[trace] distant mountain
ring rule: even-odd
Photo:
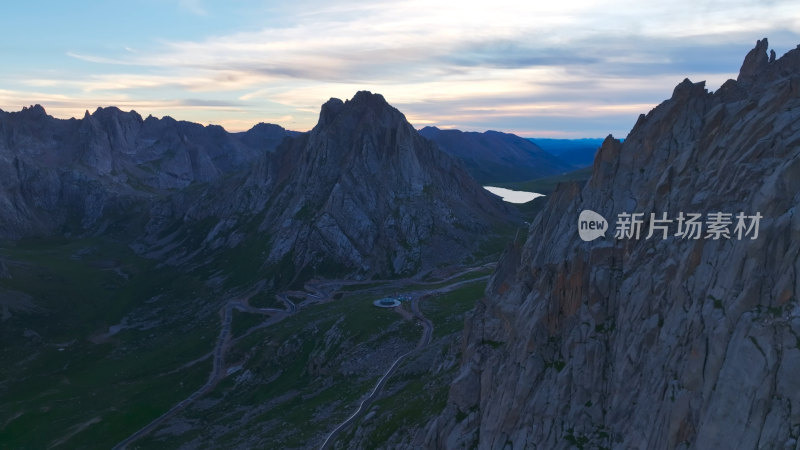
[[[800,434],[800,294],[797,281],[800,245],[800,47],[777,59],[764,38],[746,56],[738,78],[726,82],[714,93],[687,79],[675,87],[672,97],[639,119],[624,143],[608,136],[601,147],[588,183],[562,185],[549,197],[545,209],[531,225],[526,244],[508,249],[464,333],[461,369],[444,412],[422,433],[416,447],[481,448],[647,448],[652,449],[797,448]],[[588,208],[609,220],[606,238],[584,243],[578,236],[578,216]],[[615,230],[625,227],[623,213],[642,213],[641,236],[616,238]],[[699,213],[700,235],[677,235],[689,213]],[[660,221],[653,237],[646,237],[654,224],[651,214]],[[746,217],[737,236],[739,213]],[[754,228],[755,216],[761,216],[757,234]],[[714,233],[726,229],[729,236]]]
[[[603,141],[602,138],[561,139],[538,138],[529,138],[529,140],[547,152],[570,164],[575,167],[579,168],[591,166],[594,160],[596,154]]]
[[[222,127],[179,121],[166,117],[158,119],[151,116],[144,119],[134,111],[124,113],[115,107],[99,108],[92,114],[86,113],[82,119],[59,120],[47,115],[43,107],[36,105],[18,112],[0,112],[0,239],[12,239],[27,236],[73,233],[100,232],[110,224],[111,212],[123,213],[136,201],[183,189],[193,184],[207,184],[230,174],[244,170],[261,155],[274,149],[280,141],[293,134],[276,125],[259,125],[245,133],[229,134]]]
[[[482,133],[474,132],[463,132],[459,130],[444,130],[434,127],[426,127],[418,131],[422,136],[436,143],[441,149],[463,161],[467,169],[478,182],[485,184],[528,180],[561,173],[575,169],[572,165],[547,152],[528,140],[512,134],[490,131]]]

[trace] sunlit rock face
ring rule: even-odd
[[[716,93],[707,92],[703,83],[681,82],[668,99],[639,120],[623,144],[609,136],[595,159],[592,178],[583,186],[564,185],[551,195],[544,211],[530,227],[527,243],[506,253],[465,331],[461,372],[452,387],[446,411],[417,436],[417,444],[433,447],[522,448],[723,448],[799,448],[800,427],[800,310],[797,274],[800,269],[800,91],[800,50],[793,50],[778,59],[768,57],[766,38],[746,58],[737,81],[729,80]],[[761,214],[759,236],[755,239],[666,238],[604,239],[585,242],[578,237],[577,218],[583,209],[594,210],[613,223],[619,213],[644,213],[646,231],[651,213],[676,218],[680,212]]]

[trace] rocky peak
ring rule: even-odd
[[[19,114],[21,117],[30,118],[44,118],[48,116],[43,106],[39,104],[35,104],[28,107],[23,107]]]
[[[777,80],[792,77],[800,67],[800,45],[778,58],[774,50],[770,49],[767,55],[768,41],[765,37],[764,39],[757,41],[756,46],[746,56],[742,65],[737,81],[741,87],[751,87],[757,89]]]
[[[8,189],[0,190],[0,204],[7,205],[0,214],[0,238],[50,234],[61,228],[67,217],[78,217],[84,232],[96,228],[101,218],[112,210],[111,205],[134,199],[173,192],[194,183],[210,183],[223,175],[243,171],[258,157],[271,150],[288,134],[280,127],[265,135],[245,139],[238,133],[230,134],[221,127],[179,122],[170,118],[158,119],[151,116],[145,120],[135,111],[126,112],[114,107],[97,108],[92,114],[87,110],[81,119],[61,120],[47,115],[40,104],[16,112],[0,114],[0,178]]]
[[[369,92],[371,91],[362,90],[357,92],[353,97],[353,98],[345,102],[346,105],[350,105],[354,107],[366,108],[370,108],[374,110],[389,109],[393,109],[381,94]]]
[[[272,151],[288,136],[292,136],[298,133],[288,131],[279,125],[263,123],[259,123],[246,132],[240,133],[241,139],[245,144],[253,148],[259,149],[261,151]]]
[[[396,125],[410,126],[402,113],[393,107],[379,94],[374,94],[368,91],[358,91],[353,98],[344,102],[339,99],[333,98],[324,104],[321,109],[320,118],[315,130],[323,128],[334,128],[348,131],[354,134],[358,134],[381,128],[392,127]]]
[[[316,127],[326,126],[332,122],[341,110],[345,103],[340,99],[336,98],[331,98],[321,106],[320,115]]]
[[[737,81],[741,83],[751,83],[763,72],[768,68],[770,63],[774,61],[774,49],[772,52],[772,58],[768,57],[767,51],[768,47],[768,39],[764,38],[757,41],[755,48],[749,51],[745,58],[740,70]]]
[[[509,210],[474,181],[459,162],[419,135],[398,110],[389,105],[382,95],[361,91],[347,102],[332,98],[322,106],[318,124],[306,135],[278,148],[273,165],[276,184],[285,187],[277,196],[275,211],[283,215],[269,220],[282,226],[271,259],[278,260],[293,248],[297,267],[312,266],[325,258],[340,261],[342,266],[361,274],[409,274],[440,260],[444,254],[465,255],[471,246],[464,237],[479,230],[489,233],[494,223],[513,221]]]
[[[675,87],[672,95],[672,99],[683,100],[690,98],[697,97],[708,92],[705,88],[705,81],[703,81],[696,83],[691,82],[687,77],[682,82]]]
[[[130,121],[142,124],[143,120],[140,114],[133,110],[125,112],[116,107],[98,107],[92,115],[93,117],[102,122],[115,121],[117,122]]]

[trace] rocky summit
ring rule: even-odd
[[[273,208],[266,212],[276,238],[270,254],[273,261],[292,251],[297,267],[334,261],[360,273],[413,274],[445,262],[461,259],[475,249],[476,237],[490,233],[495,226],[510,223],[511,211],[474,181],[464,169],[462,164],[419,135],[400,112],[388,104],[381,95],[362,91],[346,102],[333,98],[322,106],[318,123],[308,134],[290,142],[273,156],[279,160],[271,164],[275,188]]]
[[[739,76],[712,93],[701,84],[685,80],[675,88],[673,96],[639,119],[623,144],[609,136],[595,159],[592,177],[585,185],[561,185],[530,228],[527,243],[507,251],[466,328],[460,373],[452,385],[446,410],[417,436],[417,443],[428,447],[527,448],[646,448],[650,449],[771,448],[800,448],[800,309],[797,277],[800,246],[800,72],[800,48],[779,57],[768,56],[765,38],[746,57]],[[701,236],[695,240],[675,235],[677,222],[668,234],[645,237],[652,217],[677,219],[682,213],[712,214],[718,212],[762,216],[757,238],[733,236],[736,219],[732,217],[731,238]],[[583,242],[578,235],[578,213],[587,209],[599,213],[611,223],[605,239]],[[614,236],[620,213],[644,213],[641,237]]]

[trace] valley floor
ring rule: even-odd
[[[301,290],[269,294],[258,282],[246,290],[234,290],[220,303],[191,278],[177,276],[173,282],[151,279],[152,291],[143,292],[143,280],[157,272],[148,262],[101,242],[69,242],[2,250],[13,278],[0,281],[0,297],[20,299],[4,309],[12,320],[4,320],[4,342],[12,342],[0,352],[4,366],[0,388],[0,416],[8,417],[0,426],[0,441],[23,447],[115,446],[119,448],[190,448],[200,446],[310,448],[373,447],[382,443],[407,441],[414,430],[442,408],[457,364],[459,336],[464,316],[481,296],[493,265],[448,269],[428,278],[362,281],[318,280],[306,283]],[[40,314],[52,315],[60,306],[88,298],[105,298],[132,301],[120,312],[101,308],[64,312],[62,328],[48,329]],[[396,308],[384,309],[371,305],[376,298],[401,295],[412,299]],[[21,286],[32,286],[31,277],[40,279],[41,292],[23,292]],[[184,306],[168,299],[184,298]],[[137,306],[134,298],[148,299]]]

